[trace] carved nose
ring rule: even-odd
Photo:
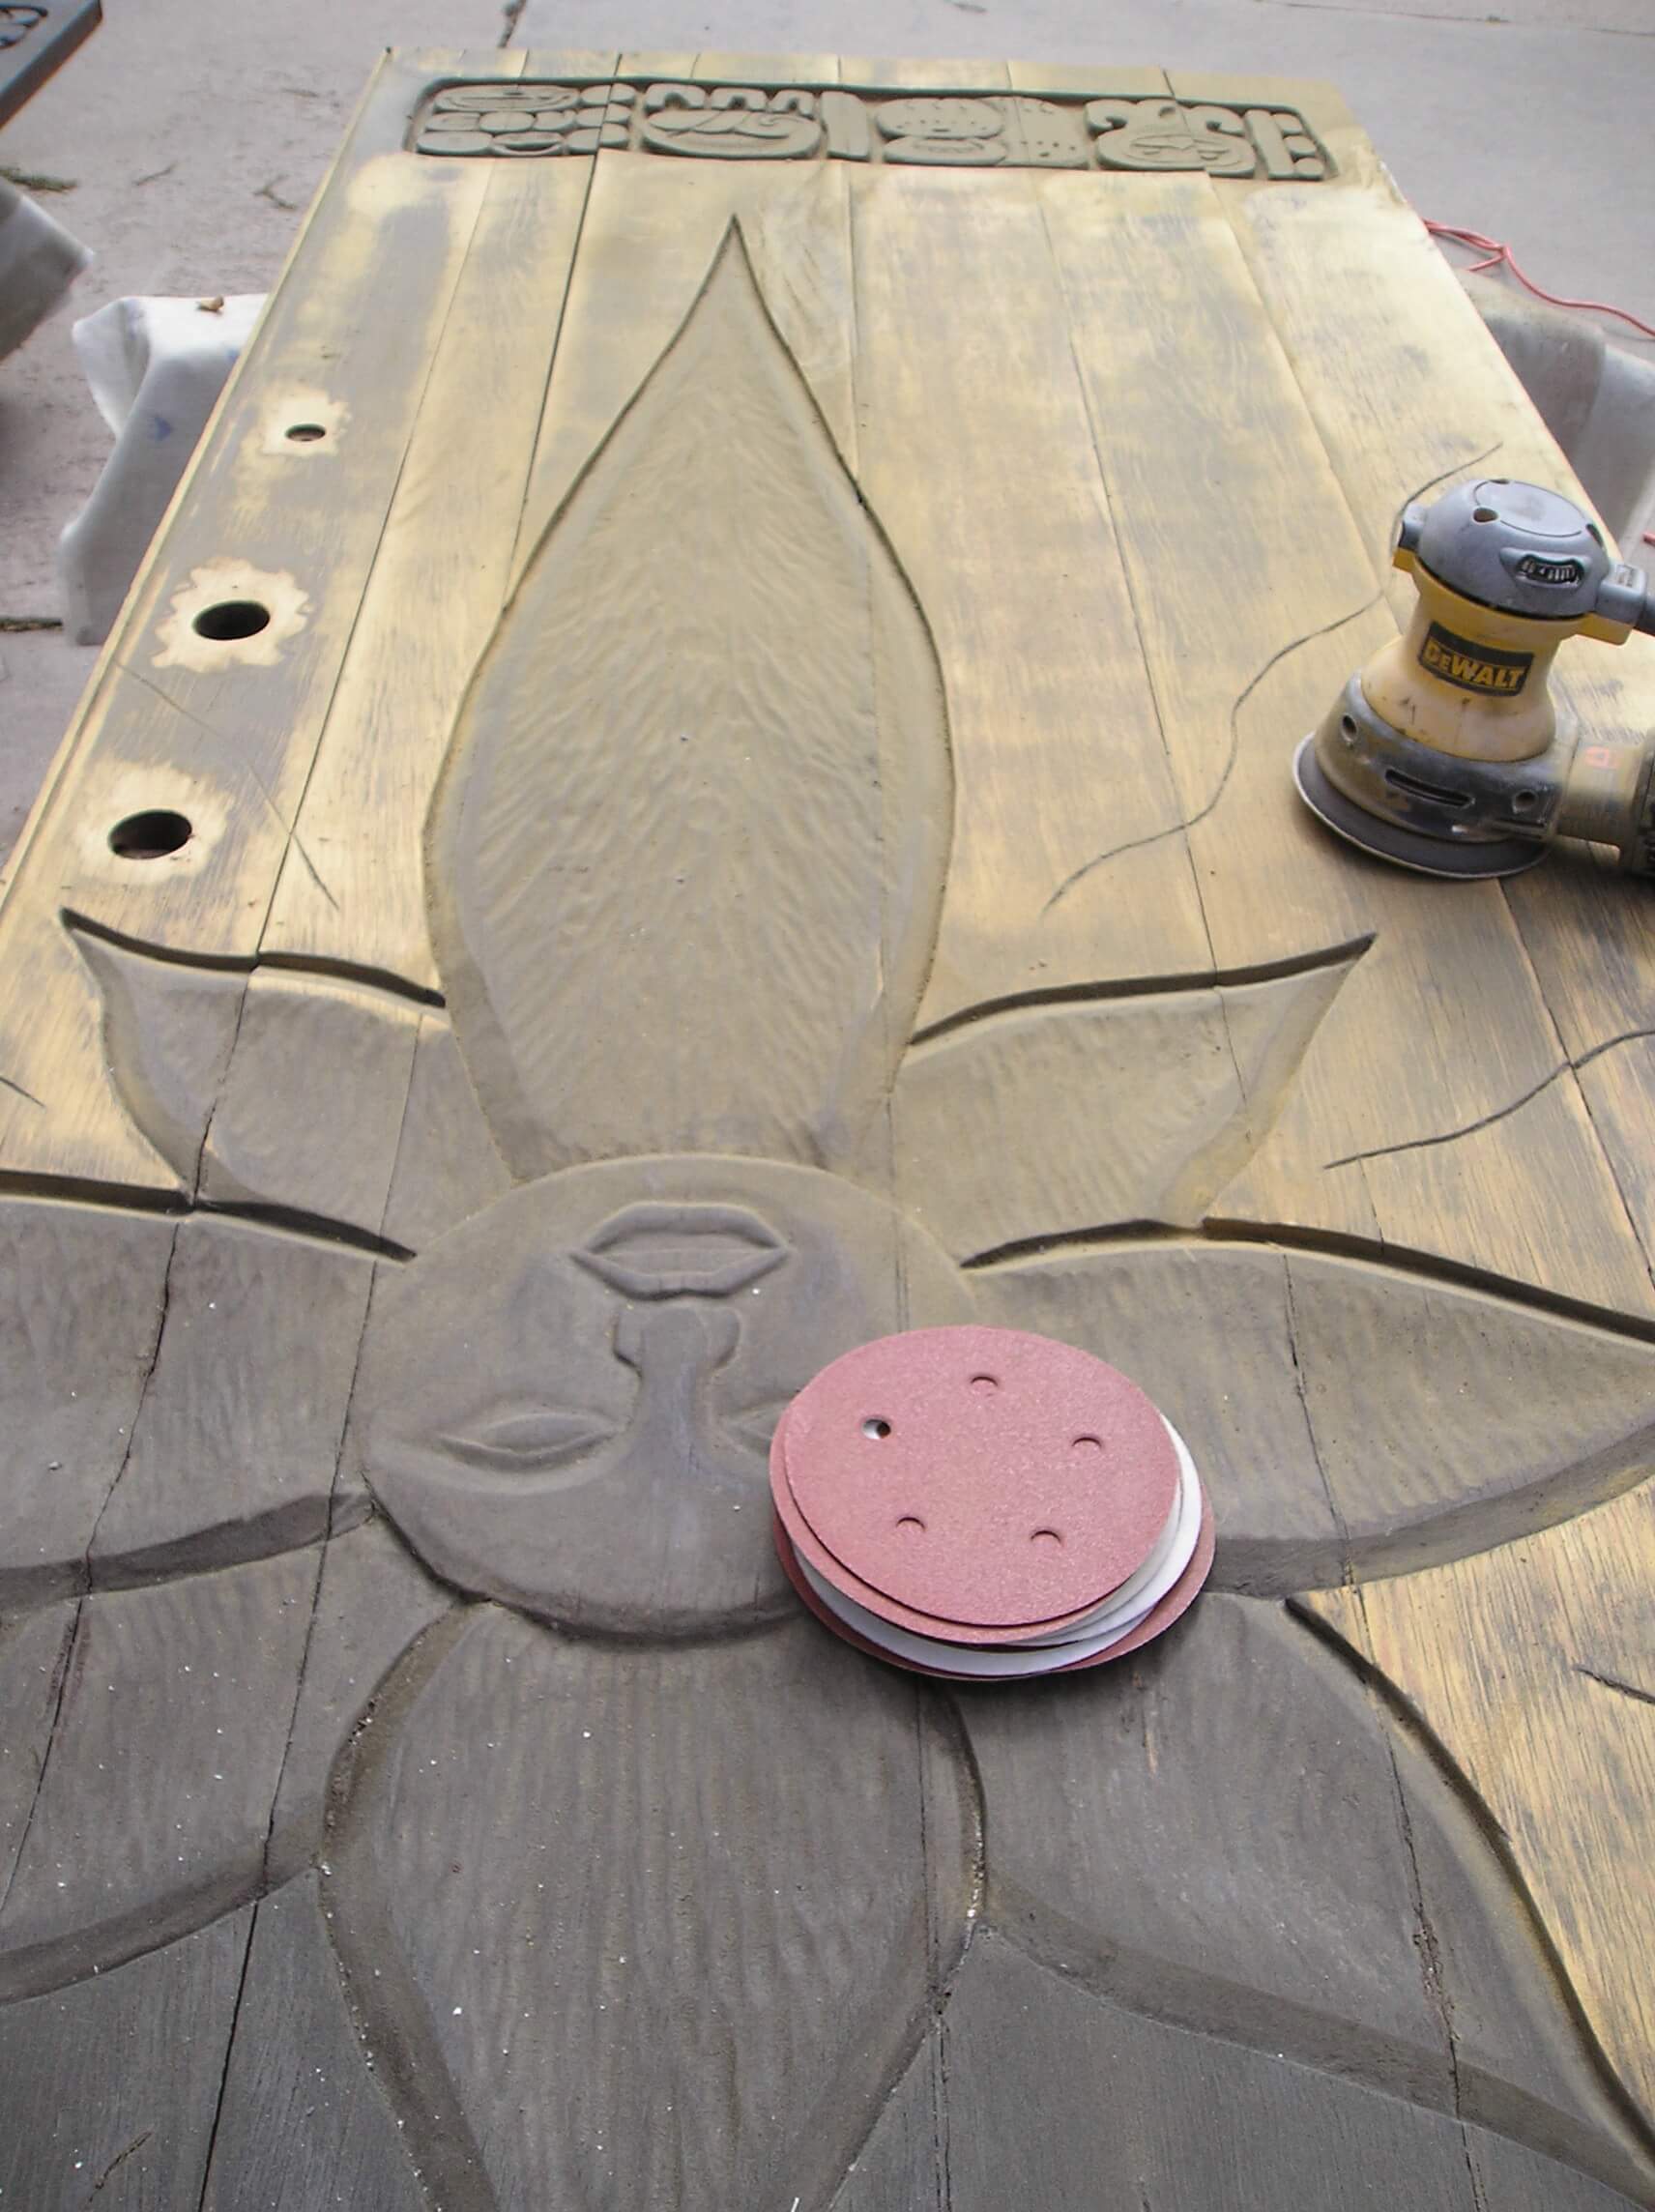
[[[711,1377],[732,1354],[740,1335],[740,1319],[725,1307],[677,1302],[624,1310],[616,1324],[616,1354],[640,1375],[639,1400],[625,1438],[628,1458],[647,1454],[654,1472],[671,1466],[692,1471],[711,1467],[728,1456],[730,1446],[716,1433],[709,1402]]]

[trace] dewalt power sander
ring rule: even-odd
[[[1655,733],[1590,734],[1559,726],[1547,684],[1556,648],[1577,634],[1621,644],[1635,628],[1655,633],[1655,604],[1642,572],[1613,560],[1596,524],[1570,501],[1546,488],[1490,478],[1404,509],[1393,562],[1413,576],[1420,597],[1408,627],[1350,680],[1317,731],[1299,745],[1293,768],[1301,796],[1327,827],[1356,846],[1414,871],[1450,878],[1495,878],[1533,866],[1557,834],[1614,847],[1624,870],[1655,877]]]

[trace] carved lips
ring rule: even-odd
[[[824,1369],[790,1407],[775,1431],[770,1462],[777,1548],[788,1575],[809,1607],[850,1641],[917,1671],[965,1676],[1023,1676],[1093,1664],[1146,1643],[1182,1614],[1207,1575],[1213,1553],[1212,1518],[1187,1449],[1150,1401],[1123,1375],[1084,1352],[1026,1332],[973,1325],[911,1331],[861,1347]]]

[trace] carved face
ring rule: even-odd
[[[858,1343],[902,1327],[966,1318],[972,1305],[965,1279],[933,1242],[882,1201],[816,1170],[729,1159],[627,1161],[569,1171],[513,1192],[434,1245],[376,1297],[360,1377],[364,1471],[387,1509],[440,1576],[556,1621],[617,1632],[683,1633],[782,1611],[791,1601],[770,1542],[765,1458],[780,1408],[822,1365]]]

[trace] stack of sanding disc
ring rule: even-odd
[[[859,1347],[823,1369],[789,1405],[776,1428],[769,1456],[776,1540],[783,1565],[807,1607],[851,1643],[912,1670],[960,1678],[1018,1677],[1097,1665],[1141,1647],[1182,1615],[1207,1576],[1214,1553],[1211,1511],[1184,1442],[1139,1386],[1105,1362],[1060,1342],[1019,1331],[972,1325],[908,1331]]]

